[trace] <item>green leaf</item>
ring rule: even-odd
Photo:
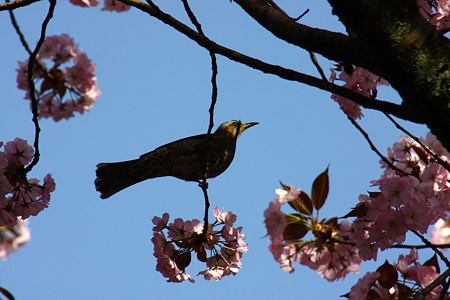
[[[309,196],[309,195],[302,191],[301,190],[299,197],[292,201],[288,201],[288,203],[292,208],[298,212],[308,215],[312,215],[313,208],[312,201]]]
[[[383,287],[388,290],[394,286],[397,283],[398,279],[398,273],[394,266],[388,263],[386,259],[385,263],[378,268],[377,271],[380,275],[378,279],[378,281],[382,287]]]
[[[312,187],[312,191],[311,195],[313,204],[316,209],[319,210],[324,204],[328,195],[329,190],[329,186],[328,167],[327,167],[325,171],[318,175],[314,181]]]
[[[2,287],[0,287],[0,293],[4,295],[8,300],[15,300],[14,296],[6,289]]]

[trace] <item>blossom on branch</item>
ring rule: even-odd
[[[55,190],[55,183],[50,173],[46,175],[42,183],[38,179],[34,178],[27,179],[25,168],[32,160],[34,152],[33,148],[24,140],[17,138],[13,141],[7,142],[4,146],[4,151],[0,151],[0,226],[14,227],[19,217],[24,220],[31,216],[35,216],[49,205],[50,197],[50,193]],[[0,141],[0,148],[4,144]]]
[[[380,77],[360,67],[351,67],[345,68],[339,64],[335,69],[331,69],[330,81],[333,83],[336,81],[344,81],[344,87],[368,97],[375,98],[377,94],[377,86],[382,85],[389,85],[386,81]],[[344,113],[353,119],[361,119],[363,116],[360,105],[337,94],[332,94],[331,98],[337,102]],[[338,74],[335,72],[341,72]]]
[[[380,192],[372,192],[367,195],[360,195],[360,201],[354,211],[359,211],[353,225],[354,229],[353,238],[356,242],[363,260],[376,259],[378,250],[384,250],[396,243],[403,243],[409,230],[425,234],[430,226],[435,223],[441,218],[446,218],[450,205],[450,173],[436,160],[448,161],[449,155],[430,132],[426,138],[421,140],[428,149],[434,153],[436,157],[429,154],[418,143],[407,137],[403,137],[388,150],[389,155],[388,159],[392,164],[393,168],[383,161],[379,162],[386,169],[380,179],[372,181],[373,186],[379,187]]]
[[[97,84],[97,80],[94,74],[95,66],[90,60],[84,52],[80,50],[71,37],[66,34],[56,36],[51,36],[47,37],[37,57],[33,77],[35,84],[41,84],[36,89],[35,94],[38,101],[38,109],[40,118],[52,118],[56,121],[73,117],[75,112],[82,114],[86,111],[90,110],[100,94]],[[17,71],[17,87],[28,92],[24,98],[30,100],[28,76],[28,66],[29,60],[23,62],[19,62],[19,67]]]
[[[131,7],[117,0],[104,0],[104,7],[101,9],[108,12],[123,12],[128,11]],[[70,0],[70,4],[71,3],[76,6],[87,7],[94,7],[99,5],[100,4],[100,0]]]
[[[186,272],[186,268],[190,265],[192,254],[195,253],[198,260],[207,264],[208,269],[198,272],[207,280],[219,280],[223,277],[229,275],[236,275],[242,265],[241,260],[243,253],[249,251],[245,242],[245,235],[241,233],[242,227],[233,228],[236,218],[235,214],[214,208],[213,214],[216,219],[214,223],[209,225],[205,236],[203,232],[204,224],[198,220],[185,221],[180,218],[175,219],[172,223],[169,223],[169,216],[166,212],[162,217],[154,217],[152,221],[154,225],[152,241],[154,249],[153,255],[157,258],[156,270],[166,277],[168,282],[180,282],[188,280],[194,283],[194,279]]]
[[[293,272],[295,261],[316,271],[321,277],[331,281],[342,279],[349,273],[358,273],[361,260],[351,238],[352,226],[346,221],[339,223],[336,218],[320,220],[312,214],[314,209],[318,211],[325,201],[326,193],[321,192],[328,189],[327,170],[317,177],[313,184],[312,199],[303,191],[292,186],[288,187],[282,184],[283,188],[275,190],[277,197],[270,203],[264,214],[265,223],[270,241],[269,249],[275,260],[280,264],[280,269],[286,272]],[[289,204],[297,212],[289,214],[282,213],[281,208],[284,204]],[[313,238],[308,240],[304,238],[308,232],[312,232]]]

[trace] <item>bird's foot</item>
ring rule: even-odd
[[[199,180],[198,182],[198,186],[203,189],[207,189],[209,185],[209,183],[205,180]]]

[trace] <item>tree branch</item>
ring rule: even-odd
[[[27,6],[35,2],[41,1],[39,0],[17,0],[13,2],[9,2],[2,4],[0,4],[0,11],[7,10],[13,10],[17,8]]]
[[[236,3],[248,14],[263,27],[280,39],[299,47],[320,54],[329,59],[335,61],[344,61],[364,68],[373,70],[377,63],[371,60],[373,56],[372,50],[366,46],[359,40],[340,33],[310,27],[298,23],[276,7],[270,6],[271,1],[263,0],[235,0]]]
[[[298,82],[340,95],[366,108],[388,113],[403,119],[422,124],[422,120],[418,119],[407,113],[402,106],[389,102],[381,100],[376,100],[359,94],[344,87],[338,86],[315,77],[276,65],[273,65],[240,53],[234,50],[225,47],[214,42],[198,33],[176,19],[151,5],[146,4],[137,0],[120,0],[121,2],[134,7],[156,18],[175,29],[208,50],[226,57],[232,60],[269,74],[272,74],[284,79]]]
[[[46,32],[47,27],[53,15],[54,10],[56,5],[56,0],[49,0],[49,7],[48,12],[42,24],[40,37],[36,46],[33,52],[30,56],[28,66],[28,82],[30,90],[30,95],[32,111],[33,117],[32,118],[35,128],[34,148],[35,152],[32,162],[24,169],[26,173],[30,172],[34,166],[38,163],[40,157],[39,146],[39,138],[40,130],[39,122],[38,101],[35,94],[35,86],[33,77],[35,64],[37,55],[45,40]]]

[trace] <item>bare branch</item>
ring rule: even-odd
[[[32,54],[30,55],[28,67],[28,82],[30,90],[30,95],[32,107],[32,113],[33,115],[32,120],[34,124],[35,128],[35,134],[34,143],[35,153],[32,161],[25,169],[26,173],[30,172],[34,166],[38,163],[40,155],[39,148],[39,138],[40,130],[39,121],[38,102],[36,98],[35,91],[35,87],[33,78],[35,62],[40,49],[45,41],[46,31],[48,25],[53,15],[54,10],[56,5],[56,0],[49,0],[49,9],[47,14],[42,24],[40,37],[36,46]]]
[[[13,2],[9,2],[2,4],[0,4],[0,11],[7,10],[13,10],[17,8],[27,6],[35,2],[40,1],[38,0],[17,0]]]
[[[381,153],[376,147],[371,140],[369,136],[355,120],[350,117],[348,117],[348,118],[355,128],[359,130],[361,134],[362,134],[368,143],[370,147],[390,168],[394,170],[398,173],[406,175],[411,175],[406,173],[402,170],[396,167],[391,161],[381,154]]]
[[[266,73],[275,75],[286,80],[295,81],[324,90],[329,92],[334,93],[351,100],[367,109],[372,109],[388,113],[403,119],[422,124],[422,120],[416,119],[405,110],[401,105],[381,100],[377,100],[367,97],[343,87],[335,85],[329,82],[326,82],[321,79],[289,69],[267,63],[240,53],[234,50],[227,48],[216,43],[201,35],[184,24],[180,22],[171,16],[152,6],[136,0],[119,0],[122,2],[143,11],[167,24],[197,43],[201,46],[213,52],[224,56],[230,59]]]
[[[407,130],[396,121],[389,115],[385,113],[386,117],[400,130],[406,134],[415,141],[430,155],[440,164],[447,170],[450,172],[450,164],[446,161],[442,160],[442,159],[421,142],[421,140]]]

